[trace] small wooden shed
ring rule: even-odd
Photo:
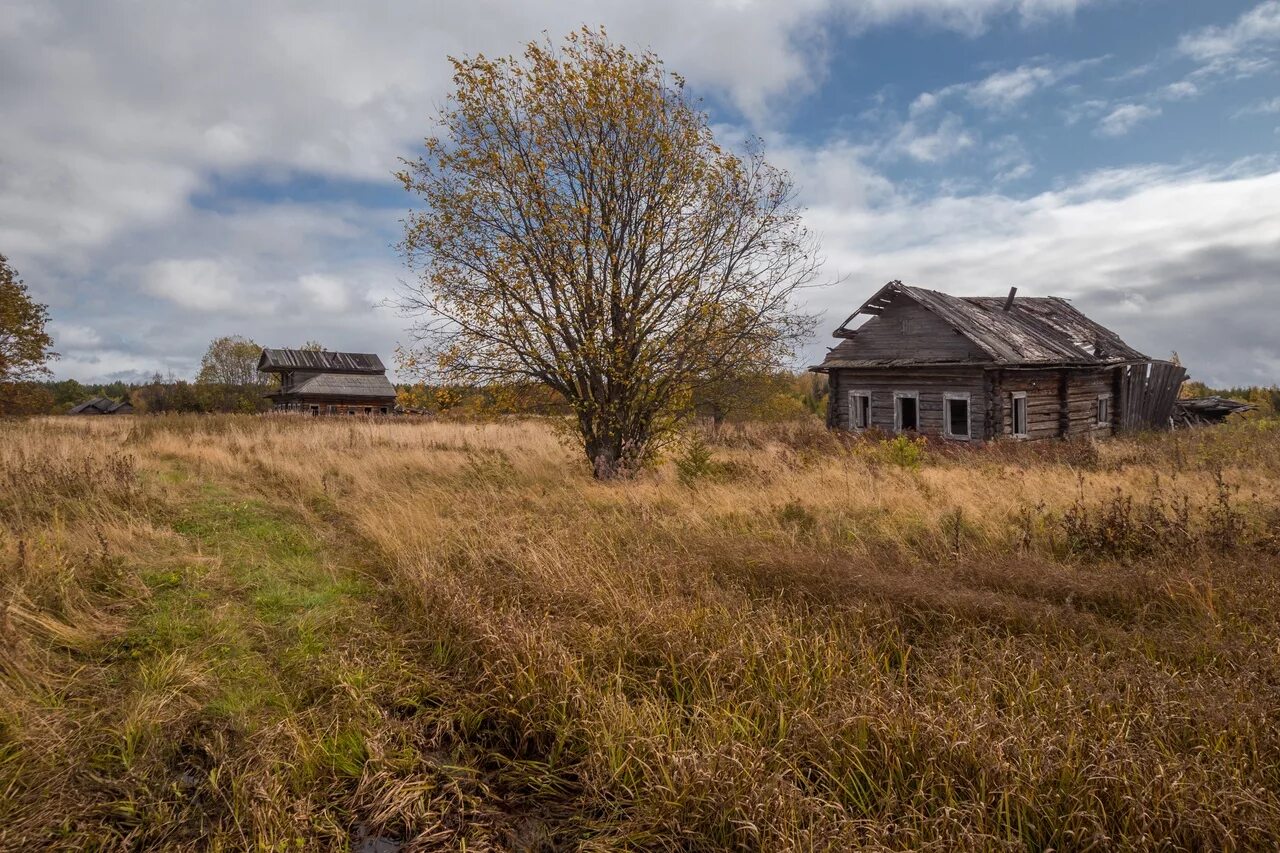
[[[376,354],[265,348],[258,363],[258,372],[280,375],[280,385],[266,394],[274,402],[273,411],[317,415],[386,415],[394,412],[397,392],[386,376],[386,368]]]
[[[961,441],[981,441],[1003,436],[1025,439],[1106,435],[1125,430],[1168,428],[1184,370],[1178,365],[1149,358],[1126,344],[1117,334],[1095,322],[1058,297],[1017,298],[1015,287],[1004,297],[958,297],[893,281],[884,286],[845,320],[833,335],[841,340],[813,370],[827,374],[829,382],[828,426],[857,431],[873,427],[890,433],[911,432]]]

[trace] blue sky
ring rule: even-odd
[[[410,199],[389,178],[399,156],[412,156],[449,84],[447,54],[516,53],[524,41],[603,23],[615,40],[655,51],[689,79],[725,141],[762,136],[770,159],[792,171],[826,258],[822,287],[806,292],[807,307],[824,317],[805,358],[819,358],[836,323],[886,280],[895,278],[956,294],[1062,294],[1152,356],[1177,350],[1195,377],[1218,383],[1280,382],[1280,0],[827,0],[687,2],[683,0],[354,4],[333,2],[0,2],[0,247],[54,314],[59,376],[90,380],[168,372],[190,377],[210,338],[235,332],[278,347],[318,338],[332,348],[380,352],[388,362],[408,323],[381,305],[405,277],[393,246]]]

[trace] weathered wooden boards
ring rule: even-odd
[[[1120,371],[1118,384],[1120,396],[1119,430],[1127,431],[1150,429],[1164,429],[1170,426],[1178,390],[1187,375],[1185,369],[1171,362],[1154,360],[1143,363],[1125,364],[1116,369]]]

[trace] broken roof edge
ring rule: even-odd
[[[892,280],[884,285],[841,323],[833,333],[833,337],[844,338],[852,336],[857,330],[846,328],[849,322],[861,314],[866,313],[873,315],[880,314],[884,306],[880,306],[877,310],[871,311],[867,309],[877,302],[886,291],[893,290],[899,291],[907,287],[899,280]]]
[[[336,374],[369,375],[385,374],[386,369],[378,354],[289,349],[264,347],[258,362],[258,371],[266,373],[274,372],[301,371]]]
[[[968,340],[992,361],[1009,365],[1016,364],[1068,365],[1077,363],[1101,365],[1152,359],[1129,345],[1115,332],[1090,318],[1061,296],[1023,296],[1014,301],[1006,297],[978,296],[954,296],[944,292],[905,284],[896,279],[881,287],[833,332],[833,336],[847,342],[855,339],[864,326],[852,330],[847,326],[858,315],[880,316],[903,297],[931,314]]]

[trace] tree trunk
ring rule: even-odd
[[[601,480],[624,479],[639,473],[646,459],[648,448],[648,431],[636,430],[634,435],[619,427],[595,429],[584,423],[582,429],[584,448],[595,478]]]
[[[586,439],[585,444],[585,450],[595,478],[602,480],[615,479],[619,474],[619,461],[621,454],[621,449],[613,443],[603,439]]]

